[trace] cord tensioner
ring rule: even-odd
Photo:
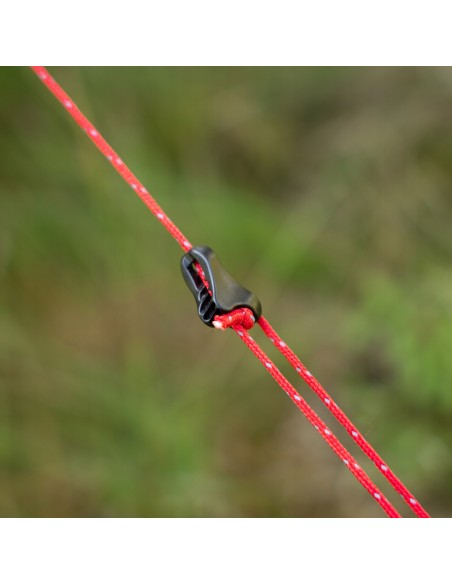
[[[213,321],[215,317],[243,307],[248,308],[252,311],[256,321],[261,316],[262,310],[260,302],[256,295],[235,281],[224,268],[211,248],[206,246],[197,246],[192,248],[182,257],[181,264],[182,273],[186,283],[193,295],[197,304],[198,314],[202,322],[207,325],[213,327]],[[204,279],[200,275],[196,263],[201,267]]]

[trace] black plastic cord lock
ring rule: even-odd
[[[225,270],[212,249],[206,246],[199,246],[191,248],[182,258],[181,267],[183,276],[196,301],[200,319],[207,325],[213,327],[212,323],[215,317],[242,307],[249,308],[253,313],[256,320],[261,316],[262,310],[260,302],[254,294],[236,282]],[[195,263],[199,264],[203,271],[205,279],[209,286],[208,290],[197,270]]]

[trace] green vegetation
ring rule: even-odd
[[[108,139],[193,243],[211,245],[232,274],[259,295],[268,318],[328,389],[389,464],[434,516],[452,515],[452,117],[452,76],[448,69],[132,68],[55,68],[50,70]],[[180,250],[29,69],[0,68],[0,516],[380,516],[380,510],[233,334],[213,332],[198,321],[192,299],[179,273]],[[289,371],[270,346],[263,345],[329,423],[327,411]],[[358,456],[379,485],[383,485],[375,470]],[[388,486],[385,491],[405,513],[404,506]]]

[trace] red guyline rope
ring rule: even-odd
[[[422,518],[431,517],[414,497],[357,429],[318,381],[282,339],[277,334],[266,319],[262,315],[257,322],[265,334],[287,360],[299,375],[320,398],[334,416],[346,430],[370,460],[374,462],[377,468],[417,515]],[[255,320],[250,309],[242,308],[233,311],[229,314],[216,317],[213,324],[218,329],[233,328],[235,331],[252,328]],[[286,391],[294,402],[318,430],[318,424],[314,424],[306,413],[304,408],[309,408],[308,404],[300,402],[298,394],[294,395],[287,390],[273,373],[274,366],[268,358],[264,361],[262,354],[258,354],[243,337],[242,339],[268,369],[276,380]],[[286,382],[294,393],[294,387],[284,378]],[[333,449],[340,456],[334,447],[330,444]],[[242,337],[242,333],[237,334]],[[239,329],[240,325],[244,328]]]
[[[320,434],[336,454],[368,492],[373,496],[389,517],[394,518],[400,518],[401,516],[371,480],[337,438],[308,404],[299,394],[292,385],[276,367],[273,363],[244,327],[240,325],[234,325],[232,328],[266,368],[270,374],[288,395],[309,421]]]
[[[169,232],[185,252],[190,250],[193,246],[183,234],[169,218],[143,185],[131,171],[118,155],[91,123],[78,108],[73,101],[47,71],[45,67],[31,67],[31,68],[52,93],[62,104],[80,127],[86,132],[88,136],[107,159],[114,168],[136,193],[148,208],[161,223]]]
[[[277,334],[265,318],[261,317],[258,321],[258,323],[265,334],[275,345],[280,352],[287,360],[299,375],[320,398],[334,416],[341,424],[362,450],[399,494],[403,497],[405,501],[419,517],[426,518],[430,516],[417,501],[405,486],[392,471],[375,450],[365,439],[338,405],[333,401],[328,393],[314,376],[307,369],[297,356]]]
[[[265,366],[269,372],[319,432],[333,450],[343,461],[358,480],[369,491],[389,517],[401,517],[334,435],[268,358],[246,330],[254,324],[254,319],[247,309],[239,309],[216,319],[217,328],[232,327],[250,349]],[[54,95],[59,100],[81,128],[85,130],[93,142],[109,161],[115,169],[132,188],[156,217],[176,240],[184,251],[190,250],[192,246],[190,242],[167,216],[146,189],[84,115],[44,67],[32,67],[34,72]],[[262,316],[258,322],[264,332],[272,341],[310,387],[319,395],[330,410],[387,479],[402,496],[419,517],[430,517],[374,450],[357,431],[355,427],[329,396],[322,386],[307,370],[301,362],[280,338]]]

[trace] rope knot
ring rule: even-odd
[[[252,311],[247,308],[240,308],[232,311],[228,313],[222,315],[216,316],[212,323],[215,328],[219,330],[225,330],[225,329],[239,325],[243,326],[247,330],[252,328],[255,323],[255,318]]]

